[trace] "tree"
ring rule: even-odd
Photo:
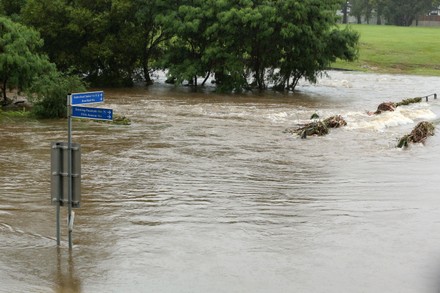
[[[12,21],[6,17],[0,17],[0,88],[2,96],[2,104],[8,103],[7,96],[7,90],[15,88],[22,90],[30,86],[33,81],[40,75],[55,69],[54,66],[48,60],[47,56],[39,53],[39,49],[43,46],[43,42],[39,35],[36,31],[21,24]]]
[[[282,16],[279,20],[280,31],[278,39],[280,55],[278,61],[273,68],[280,68],[278,75],[272,74],[271,78],[277,82],[277,88],[282,89],[286,88],[294,90],[299,80],[304,78],[312,82],[316,82],[316,78],[338,58],[351,61],[357,57],[357,43],[360,36],[356,33],[348,28],[341,30],[335,27],[336,17],[334,13],[338,4],[338,0],[330,4],[328,0],[324,6],[321,1],[307,1],[301,2],[292,0],[290,1],[283,1],[278,10],[278,15]]]
[[[382,16],[384,15],[384,11],[386,3],[387,0],[370,0],[372,8],[375,10],[377,19],[376,25],[381,25],[382,23]]]
[[[244,88],[255,87],[261,90],[267,88],[268,84],[274,82],[281,88],[294,89],[299,79],[303,77],[314,82],[318,74],[337,58],[351,60],[356,57],[356,43],[359,35],[351,31],[337,29],[335,25],[337,20],[335,13],[340,4],[339,0],[331,1],[305,0],[307,1],[289,0],[282,1],[262,0],[209,1],[187,1],[169,18],[171,26],[175,29],[177,36],[172,41],[165,56],[163,65],[177,81],[192,80],[194,85],[198,77],[206,77],[210,72],[214,72],[217,84],[222,88],[239,90]]]
[[[195,0],[193,1],[182,1],[175,11],[171,11],[167,15],[163,15],[161,21],[167,29],[173,31],[175,36],[168,41],[164,55],[160,63],[161,67],[168,70],[168,74],[171,78],[175,78],[178,84],[186,80],[197,87],[197,77],[204,76],[211,71],[211,64],[209,56],[209,48],[211,40],[214,44],[217,40],[207,35],[206,31],[211,29],[215,22],[215,13],[218,8],[215,1]]]
[[[435,1],[429,0],[386,0],[384,7],[384,14],[390,24],[401,26],[410,26],[415,19],[420,15],[424,15],[428,13],[432,8]]]
[[[373,5],[373,1],[371,0],[352,0],[351,3],[352,4],[351,9],[351,15],[355,16],[357,19],[358,24],[360,24],[362,19],[362,16],[364,16],[368,24],[372,15]]]
[[[166,0],[134,0],[133,12],[135,24],[134,26],[133,37],[137,42],[138,53],[140,65],[142,69],[143,77],[147,85],[152,83],[150,76],[151,63],[158,60],[162,55],[163,51],[161,45],[172,37],[174,33],[171,29],[164,27],[162,22],[163,16],[174,10],[174,6]]]
[[[14,20],[18,19],[22,8],[25,4],[27,0],[1,0],[0,3],[0,15],[8,16],[9,17]]]
[[[348,23],[349,7],[349,2],[348,0],[344,0],[342,3],[342,11],[343,17],[342,22],[343,24],[347,24]]]
[[[66,99],[68,93],[85,91],[86,89],[84,84],[79,77],[73,74],[65,73],[64,74],[54,70],[36,80],[28,90],[28,97],[33,104],[32,113],[39,118],[65,118],[67,115],[67,103]]]
[[[99,1],[79,0],[74,1],[64,0],[28,0],[23,10],[22,17],[24,22],[36,28],[41,34],[45,41],[45,49],[52,61],[56,63],[60,70],[66,70],[74,66],[77,72],[83,74],[93,85],[122,86],[131,85],[139,70],[142,69],[142,74],[147,83],[151,82],[149,74],[151,60],[158,58],[160,44],[169,37],[157,20],[160,15],[167,13],[171,8],[168,0],[103,0]]]

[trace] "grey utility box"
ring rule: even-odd
[[[68,206],[69,202],[69,192],[68,188],[69,184],[68,155],[68,142],[53,142],[51,146],[51,198],[52,204],[57,204],[58,200],[61,206]],[[81,155],[80,144],[76,143],[71,143],[71,170],[72,182],[71,186],[72,190],[72,208],[79,208],[81,199]]]

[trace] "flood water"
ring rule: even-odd
[[[421,120],[439,122],[440,99],[399,107],[396,111],[377,116],[367,116],[366,110],[374,111],[379,103],[440,92],[440,78],[331,72],[314,86],[303,82],[295,94],[266,93],[262,94],[222,95],[157,84],[152,87],[105,91],[105,103],[100,106],[131,118],[131,126],[111,125],[82,120],[73,122],[73,141],[82,144],[82,208],[76,209],[72,252],[67,247],[66,208],[62,209],[62,242],[60,248],[56,246],[55,208],[50,202],[50,143],[67,140],[67,121],[1,122],[0,128],[0,292],[339,292],[437,292],[440,288],[440,196],[439,192],[440,134],[430,137],[425,144],[412,145],[406,151],[396,148],[397,141]],[[345,128],[331,130],[327,136],[303,139],[283,131],[309,119],[315,111],[323,118],[340,113],[349,123]]]

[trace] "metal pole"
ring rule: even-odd
[[[71,101],[71,96],[70,93],[67,97],[68,125],[68,222],[68,233],[69,249],[72,249],[72,235],[73,225],[71,225],[72,217],[72,145],[71,147],[72,141],[72,136]]]
[[[60,246],[60,194],[58,193],[57,197],[56,212],[56,229],[57,229],[56,233],[57,241],[57,245]]]

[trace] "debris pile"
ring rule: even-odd
[[[414,103],[418,103],[422,101],[422,97],[415,97],[417,98],[412,98],[404,99],[401,101],[396,103],[392,102],[384,102],[380,104],[375,112],[369,112],[367,113],[371,115],[373,114],[377,115],[387,111],[394,111],[397,107],[407,105]]]
[[[329,129],[330,128],[337,128],[348,125],[347,124],[347,123],[343,118],[341,115],[336,115],[328,118],[323,121]]]
[[[419,123],[418,123],[415,127],[411,132],[411,133],[406,135],[401,138],[397,146],[398,148],[408,147],[409,142],[410,143],[424,143],[428,136],[433,136],[435,132],[435,126],[430,122],[423,121]]]
[[[422,97],[415,97],[417,98],[412,98],[404,99],[400,102],[395,103],[395,105],[396,107],[401,106],[408,105],[414,103],[420,103],[422,101]]]
[[[335,115],[321,121],[313,121],[309,123],[302,125],[297,128],[289,128],[285,130],[285,132],[298,134],[302,138],[304,139],[311,135],[321,136],[325,135],[329,133],[329,128],[338,128],[347,125],[346,121],[342,117],[341,115]],[[313,118],[317,118],[317,116]]]
[[[131,120],[127,117],[123,115],[116,114],[113,118],[113,124],[122,125],[129,125],[131,124]]]

